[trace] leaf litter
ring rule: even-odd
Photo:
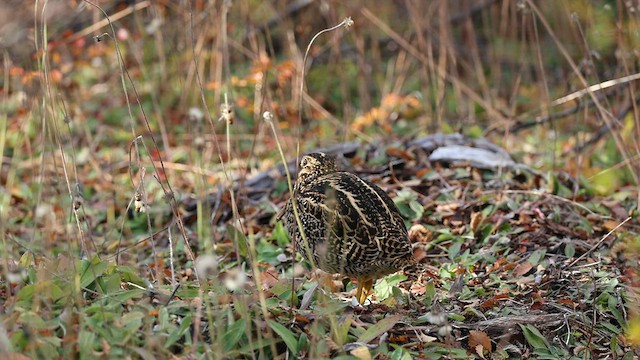
[[[632,354],[637,325],[628,321],[637,304],[639,282],[637,240],[640,227],[636,212],[637,190],[626,188],[622,194],[603,199],[584,190],[572,197],[561,196],[558,190],[572,186],[555,177],[553,187],[540,173],[515,163],[505,167],[479,168],[464,159],[430,161],[430,154],[441,145],[478,146],[491,150],[488,142],[438,134],[397,144],[362,147],[352,143],[322,149],[340,156],[342,167],[377,183],[391,195],[405,217],[418,263],[378,281],[370,301],[362,307],[351,301],[356,287],[345,277],[313,271],[295,252],[282,225],[274,218],[289,196],[286,191],[276,190],[285,179],[282,165],[252,177],[234,189],[242,222],[234,222],[229,194],[221,187],[209,197],[215,247],[207,252],[194,232],[194,247],[214,265],[202,271],[200,286],[183,250],[175,252],[176,284],[172,284],[173,271],[169,260],[149,261],[146,275],[128,267],[132,255],[153,260],[146,239],[125,253],[121,265],[99,257],[78,261],[64,261],[55,266],[51,260],[26,255],[9,268],[16,274],[13,290],[2,289],[6,308],[21,309],[4,324],[9,330],[28,329],[42,333],[42,343],[29,344],[26,338],[13,340],[36,355],[48,353],[62,338],[49,330],[56,327],[47,316],[31,311],[37,302],[49,299],[66,326],[92,323],[112,326],[114,330],[94,332],[84,327],[79,334],[81,354],[98,351],[115,356],[128,353],[123,348],[143,347],[147,329],[169,335],[164,343],[153,345],[158,353],[182,353],[219,344],[230,357],[246,357],[259,353],[281,358],[289,354],[311,358],[351,355],[360,358],[581,358],[624,357]],[[76,269],[81,269],[79,281],[87,308],[80,312],[67,310],[78,292],[71,282],[60,281]],[[195,225],[198,209],[191,198],[181,202],[181,212],[189,230]],[[158,248],[168,248],[165,232],[154,236]],[[160,269],[159,286],[151,286],[145,279],[154,279],[156,264]],[[110,308],[107,320],[94,306]],[[78,315],[87,317],[86,322],[78,322]],[[169,213],[159,215],[168,223]]]

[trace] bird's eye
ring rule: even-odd
[[[302,168],[306,167],[308,164],[308,159],[306,156],[302,158],[300,165]]]

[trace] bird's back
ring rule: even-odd
[[[309,243],[309,249],[317,266],[326,271],[357,277],[378,277],[400,270],[412,257],[411,246],[403,220],[395,204],[383,190],[373,184],[347,172],[334,172],[320,176],[298,188],[294,196],[297,201],[302,225]],[[294,239],[297,249],[308,259],[306,247],[291,213],[285,222]]]

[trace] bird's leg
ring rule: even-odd
[[[356,297],[359,303],[363,305],[367,298],[370,292],[373,285],[374,279],[369,279],[359,278],[358,281],[358,287],[356,293]]]

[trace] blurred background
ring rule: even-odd
[[[509,149],[513,156],[537,168],[565,171],[574,178],[585,177],[601,192],[612,192],[619,186],[637,182],[638,129],[635,87],[638,82],[625,78],[636,74],[638,53],[637,4],[632,1],[567,1],[553,2],[501,1],[353,1],[346,4],[339,1],[176,1],[51,1],[37,4],[13,0],[0,3],[0,43],[2,47],[5,129],[15,130],[5,140],[5,160],[15,158],[12,149],[30,148],[34,157],[58,144],[32,134],[43,126],[41,119],[67,122],[71,131],[63,134],[62,150],[87,150],[86,157],[95,156],[97,148],[122,147],[132,136],[145,130],[140,109],[134,105],[130,115],[125,101],[139,102],[169,161],[195,164],[189,146],[196,140],[205,142],[197,154],[216,162],[210,136],[213,130],[202,117],[207,112],[216,121],[225,93],[235,107],[232,154],[220,149],[222,156],[247,161],[251,172],[275,157],[273,142],[261,121],[264,110],[273,112],[282,129],[282,142],[290,155],[300,141],[302,150],[353,140],[387,142],[437,132],[460,132],[472,137],[485,136]],[[308,54],[302,117],[297,117],[302,59],[312,37],[320,30],[336,25],[348,16],[354,20],[353,27],[321,35]],[[559,103],[553,101],[590,86],[613,81],[609,86]],[[216,131],[224,133],[224,124],[215,122]],[[126,73],[123,89],[122,68]],[[121,53],[115,51],[116,39]]]

